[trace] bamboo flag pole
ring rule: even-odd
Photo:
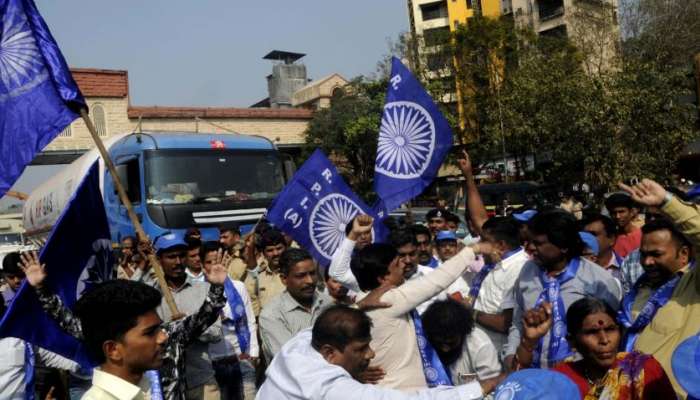
[[[139,241],[147,241],[149,240],[133,209],[132,205],[128,197],[120,180],[115,167],[86,110],[81,108],[80,113],[110,173],[122,204],[126,207],[127,213],[131,221],[135,228]],[[180,315],[171,291],[167,285],[162,268],[154,254],[149,251],[148,260],[156,275],[158,283],[173,317]]]

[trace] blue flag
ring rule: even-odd
[[[302,247],[310,251],[321,265],[328,265],[333,254],[345,237],[345,227],[355,216],[361,213],[373,215],[369,207],[361,201],[344,181],[332,163],[318,148],[296,173],[292,179],[278,195],[272,203],[267,214],[267,219],[296,240]],[[385,227],[376,217],[373,229],[374,240],[379,240],[385,236]]]
[[[92,285],[112,278],[114,261],[111,249],[110,233],[99,186],[99,171],[97,161],[92,167],[60,216],[40,254],[40,261],[46,265],[47,277],[45,285],[60,297],[65,306],[71,309],[81,294]],[[71,359],[87,367],[89,362],[81,342],[64,332],[52,318],[43,311],[33,288],[25,282],[20,288],[0,324],[0,337],[16,337]]]
[[[380,199],[375,209],[380,216],[384,216],[409,200],[420,194],[434,179],[453,143],[453,136],[450,126],[429,95],[413,75],[395,56],[392,60],[392,70],[379,132],[377,155],[375,167],[374,188]]]
[[[32,0],[0,0],[0,198],[4,195],[19,177],[28,163],[68,125],[80,115],[76,111],[85,106],[85,102],[54,39]]]

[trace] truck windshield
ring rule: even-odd
[[[282,165],[276,153],[271,151],[202,150],[154,150],[145,153],[145,184],[148,204],[166,204],[211,203],[228,201],[241,202],[252,200],[272,200],[285,184]]]
[[[0,245],[4,245],[13,244],[13,245],[22,244],[22,239],[21,234],[17,233],[8,233],[4,234],[0,234]]]

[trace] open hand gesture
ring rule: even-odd
[[[204,271],[207,281],[212,284],[219,285],[223,285],[227,277],[227,271],[226,267],[224,263],[225,258],[224,255],[225,253],[223,249],[219,249],[217,252],[216,258],[214,262],[208,269],[204,269]]]
[[[41,288],[47,275],[45,269],[45,264],[41,264],[36,251],[33,251],[20,254],[20,261],[18,265],[25,273],[27,281],[32,287]]]
[[[666,195],[666,190],[661,185],[654,181],[649,179],[644,179],[632,187],[620,182],[619,187],[629,194],[634,201],[645,206],[660,206],[663,202]]]

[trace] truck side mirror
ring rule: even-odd
[[[291,156],[287,154],[281,154],[281,157],[283,161],[283,165],[284,169],[286,183],[290,181],[294,175],[296,171],[296,167],[293,160]]]

